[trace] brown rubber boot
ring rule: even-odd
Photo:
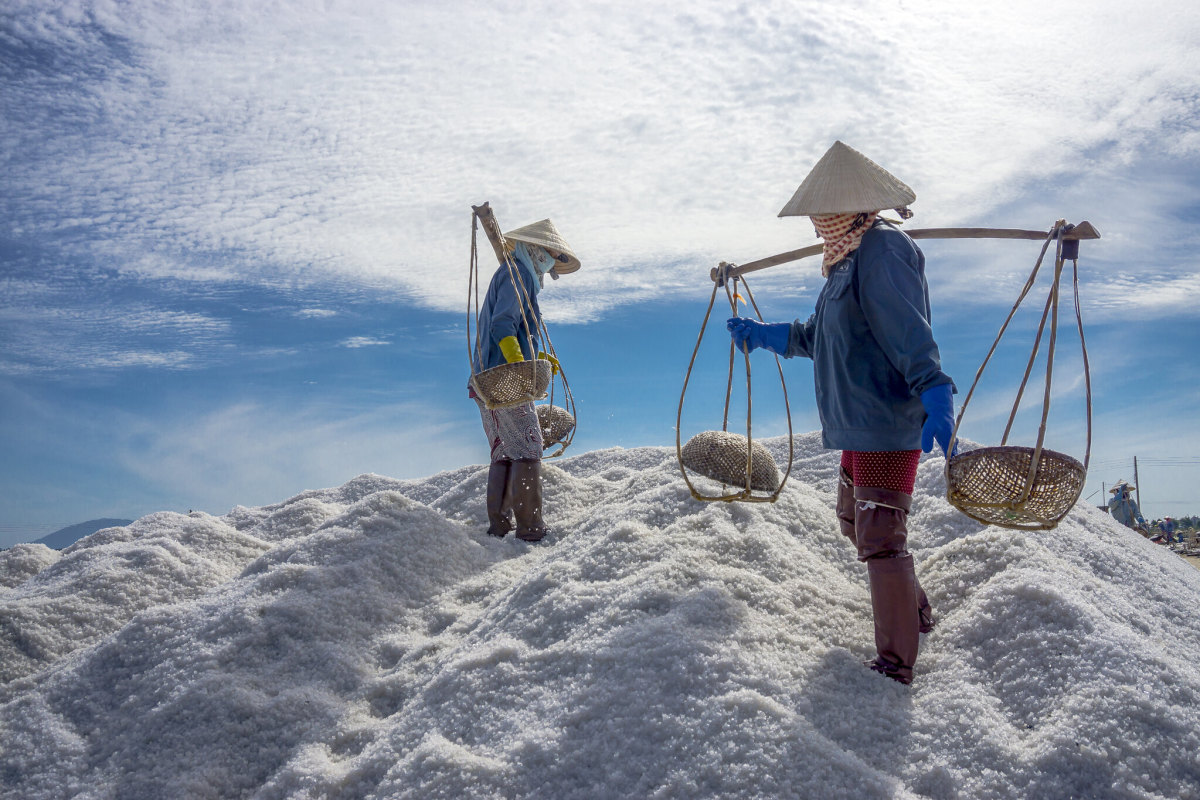
[[[911,555],[874,558],[867,561],[870,590],[875,629],[875,640],[878,656],[872,668],[904,684],[911,683],[919,646],[919,616],[912,611],[917,605],[915,574]]]
[[[864,562],[874,558],[903,555],[907,554],[907,532],[906,521],[911,505],[911,496],[901,492],[886,489],[860,486],[853,489],[856,538],[859,560]]]
[[[928,598],[921,586],[919,581],[913,575],[916,583],[919,625],[919,632],[925,634],[931,632],[936,624]]]
[[[864,508],[861,513],[856,509],[855,514],[863,513],[864,524],[873,527],[860,536],[856,533],[860,560],[896,553],[906,553],[907,532],[906,521],[911,502],[911,495],[882,489],[861,487],[854,491],[854,496],[873,508]],[[917,581],[917,603],[920,633],[930,633],[936,624],[927,595]]]
[[[513,529],[511,506],[511,497],[508,492],[510,471],[513,463],[511,460],[499,460],[491,463],[488,476],[486,506],[489,523],[487,534],[502,538]]]
[[[512,506],[516,519],[516,537],[524,541],[533,542],[541,540],[548,531],[542,519],[542,491],[540,471],[541,459],[514,460],[510,473],[509,484],[512,500]]]
[[[855,528],[860,560],[867,562],[878,656],[871,667],[907,685],[912,679],[912,670],[917,656],[923,611],[932,619],[926,597],[922,608],[923,592],[919,592],[912,558],[906,548],[907,534],[906,519],[911,506],[911,496],[897,491],[870,487],[856,487],[854,491],[855,503]]]
[[[855,512],[854,489],[850,472],[841,466],[839,473],[839,480],[836,504],[836,512],[841,528],[841,532],[857,547],[857,538],[854,525]],[[917,581],[917,588],[919,623],[919,633],[929,633],[936,623],[933,617],[931,607],[926,594]]]
[[[842,467],[839,471],[839,479],[835,511],[839,521],[842,534],[848,538],[853,545],[857,546],[855,530],[855,513],[854,490],[852,479],[849,471]]]

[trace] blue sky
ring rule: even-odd
[[[0,547],[89,518],[266,504],[368,472],[413,478],[487,459],[475,408],[464,396],[470,205],[489,200],[506,229],[551,216],[585,264],[580,272],[548,286],[542,303],[580,408],[575,450],[673,443],[676,402],[718,260],[744,262],[814,242],[810,225],[775,216],[814,162],[839,137],[881,163],[917,191],[911,228],[961,225],[1047,229],[1057,218],[1092,220],[1104,238],[1082,246],[1082,291],[1097,414],[1088,495],[1141,467],[1142,501],[1149,515],[1200,513],[1197,221],[1200,216],[1200,14],[1187,2],[1150,3],[1133,15],[1120,3],[1011,3],[999,8],[946,3],[673,3],[67,2],[8,2],[0,20],[0,408]],[[925,242],[936,329],[947,370],[965,391],[1037,255],[1036,242]],[[1032,325],[1010,333],[964,423],[964,435],[988,444],[998,440]],[[769,319],[807,317],[820,282],[812,260],[753,275],[751,286]],[[1051,420],[1051,446],[1082,457],[1082,389],[1074,336],[1063,335]],[[689,391],[684,434],[718,425],[726,365],[715,338]],[[785,432],[770,359],[755,360],[755,435]],[[809,363],[785,363],[795,430],[816,430]]]

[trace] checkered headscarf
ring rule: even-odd
[[[867,212],[814,215],[811,218],[818,236],[824,240],[822,275],[828,277],[831,267],[845,258],[857,249],[865,232],[870,229],[878,215],[878,211]]]

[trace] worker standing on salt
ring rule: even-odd
[[[473,354],[472,370],[476,374],[500,365],[541,357],[554,359],[539,351],[538,333],[542,316],[537,299],[547,273],[554,279],[580,269],[581,263],[548,218],[503,234],[513,266],[503,262],[495,271],[477,318],[477,348]],[[490,536],[503,537],[512,530],[515,516],[517,538],[532,542],[541,540],[547,532],[542,513],[541,460],[544,441],[533,401],[510,407],[490,409],[469,385],[469,394],[478,405],[491,453],[486,502]]]
[[[910,684],[919,648],[919,635],[934,626],[929,602],[917,579],[912,555],[907,551],[907,522],[920,452],[930,452],[935,439],[945,453],[953,431],[953,381],[941,369],[940,354],[931,329],[931,310],[922,252],[904,232],[878,215],[882,209],[894,209],[907,220],[915,194],[906,184],[840,140],[818,162],[778,216],[808,216],[824,242],[822,273],[826,280],[809,320],[770,324],[736,316],[726,326],[739,347],[764,348],[784,357],[802,356],[813,359],[815,392],[825,448],[842,450],[836,511],[843,532],[857,548],[859,560],[867,565],[878,655],[868,666],[901,683]]]

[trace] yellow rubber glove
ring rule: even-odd
[[[524,359],[518,340],[515,336],[508,336],[500,340],[499,345],[502,353],[508,363],[522,362]]]
[[[560,364],[556,357],[543,351],[539,352],[537,358],[547,360],[551,363],[552,369],[552,374],[557,375],[560,370]]]

